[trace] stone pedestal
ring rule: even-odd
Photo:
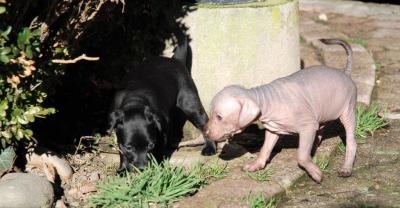
[[[300,69],[299,30],[298,0],[270,0],[272,1],[235,4],[199,4],[194,7],[194,11],[189,13],[183,20],[184,24],[188,27],[188,34],[191,40],[189,44],[192,50],[192,76],[198,89],[202,103],[207,111],[209,111],[209,104],[215,94],[224,87],[231,84],[238,84],[249,87],[265,84],[277,78],[288,75]],[[172,56],[172,47],[166,47],[165,56]]]

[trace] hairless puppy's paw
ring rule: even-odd
[[[338,176],[343,177],[350,177],[352,174],[352,169],[350,168],[351,169],[347,168],[341,168],[338,172]]]
[[[305,160],[303,161],[299,161],[299,166],[305,169],[307,172],[312,178],[315,182],[320,183],[321,183],[322,179],[322,173],[319,167],[309,160]]]
[[[242,168],[243,171],[254,172],[265,168],[265,162],[260,162],[259,160],[255,160],[255,161],[245,164]]]
[[[322,179],[322,175],[323,177],[321,170],[318,168],[314,168],[312,169],[308,169],[307,171],[308,173],[312,178],[315,182],[320,183],[321,183]]]

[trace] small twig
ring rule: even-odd
[[[194,139],[186,141],[180,142],[178,145],[178,147],[185,147],[189,146],[190,147],[197,146],[201,145],[205,143],[205,141],[202,135],[199,136]]]
[[[96,137],[92,136],[84,136],[80,137],[78,145],[74,153],[75,156],[79,150],[81,143],[83,139],[96,139]]]
[[[105,2],[106,1],[100,1],[100,2],[97,6],[94,12],[88,17],[86,21],[89,21],[95,17],[101,8],[102,6]]]
[[[64,64],[72,64],[77,62],[81,60],[92,61],[97,61],[101,58],[97,57],[89,57],[85,55],[87,54],[83,54],[73,59],[67,60],[57,59],[53,59],[52,61],[53,63]]]
[[[111,154],[120,155],[118,154],[122,151],[118,150],[118,152],[105,151],[101,150],[98,152],[102,153]]]

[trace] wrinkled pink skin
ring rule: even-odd
[[[266,128],[265,141],[256,160],[244,165],[243,170],[248,171],[256,171],[264,168],[278,139],[278,134],[287,134],[298,133],[300,137],[297,158],[298,164],[305,169],[314,180],[319,183],[322,179],[322,173],[318,166],[312,162],[311,153],[316,133],[321,124],[339,118],[346,130],[346,151],[344,164],[338,172],[339,176],[346,177],[351,175],[356,152],[355,131],[356,123],[355,119],[356,87],[351,78],[341,71],[324,66],[317,66],[299,71],[289,76],[278,79],[268,84],[249,89],[235,85],[226,87],[213,98],[211,105],[211,114],[204,133],[212,140],[219,141],[240,132],[250,124],[257,120],[261,121]]]

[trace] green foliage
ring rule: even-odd
[[[43,118],[50,114],[55,113],[55,108],[43,108],[42,104],[47,95],[45,90],[46,84],[44,83],[47,79],[52,78],[61,73],[57,67],[44,60],[41,51],[39,38],[40,34],[40,29],[32,30],[26,27],[21,29],[19,32],[13,31],[11,26],[7,26],[4,30],[0,30],[0,125],[0,149],[3,149],[11,145],[15,145],[22,140],[31,142],[33,139],[33,133],[29,125],[34,122],[36,118]],[[0,13],[5,12],[1,8]]]
[[[352,39],[347,40],[351,43],[360,45],[366,48],[368,46],[368,42],[366,40],[359,38],[356,38]]]
[[[246,172],[247,176],[254,180],[259,181],[269,181],[273,173],[271,169],[268,167],[267,167],[263,169],[255,172]]]
[[[2,6],[0,6],[0,14],[2,14],[6,12],[6,8]]]
[[[389,124],[386,120],[378,115],[381,110],[381,107],[377,104],[372,104],[372,105],[368,107],[363,107],[365,106],[358,105],[356,109],[356,120],[357,124],[356,131],[356,136],[358,140],[359,140],[366,137],[368,133],[373,134],[373,132],[380,128],[384,127]]]
[[[277,206],[278,200],[275,198],[274,197],[268,200],[267,201],[263,194],[261,192],[257,194],[251,194],[251,192],[248,196],[244,197],[243,201],[247,204],[252,208],[276,208]]]
[[[99,191],[90,198],[90,207],[149,207],[156,204],[160,206],[166,206],[170,203],[179,200],[181,197],[192,194],[198,190],[204,183],[204,179],[201,178],[193,172],[189,172],[180,166],[174,167],[166,160],[159,165],[152,156],[150,164],[142,171],[136,170],[137,173],[127,173],[124,177],[117,176],[111,177],[105,182],[98,185]]]
[[[227,170],[226,171],[227,166],[227,162],[221,162],[218,158],[214,158],[209,161],[205,163],[198,163],[192,170],[194,174],[201,178],[205,180],[214,179],[220,179],[226,176]]]
[[[323,158],[317,157],[316,156],[313,158],[313,162],[322,170],[320,171],[326,171],[329,164],[329,161],[327,157],[321,157]]]
[[[345,153],[346,146],[345,146],[343,142],[340,142],[338,146],[338,149],[341,154]]]
[[[8,171],[9,170],[13,167],[13,165],[16,155],[14,149],[11,147],[9,147],[3,150],[0,150],[0,178],[3,173]]]
[[[374,62],[375,66],[375,70],[377,71],[380,71],[382,67],[382,63],[380,61],[376,61]]]

